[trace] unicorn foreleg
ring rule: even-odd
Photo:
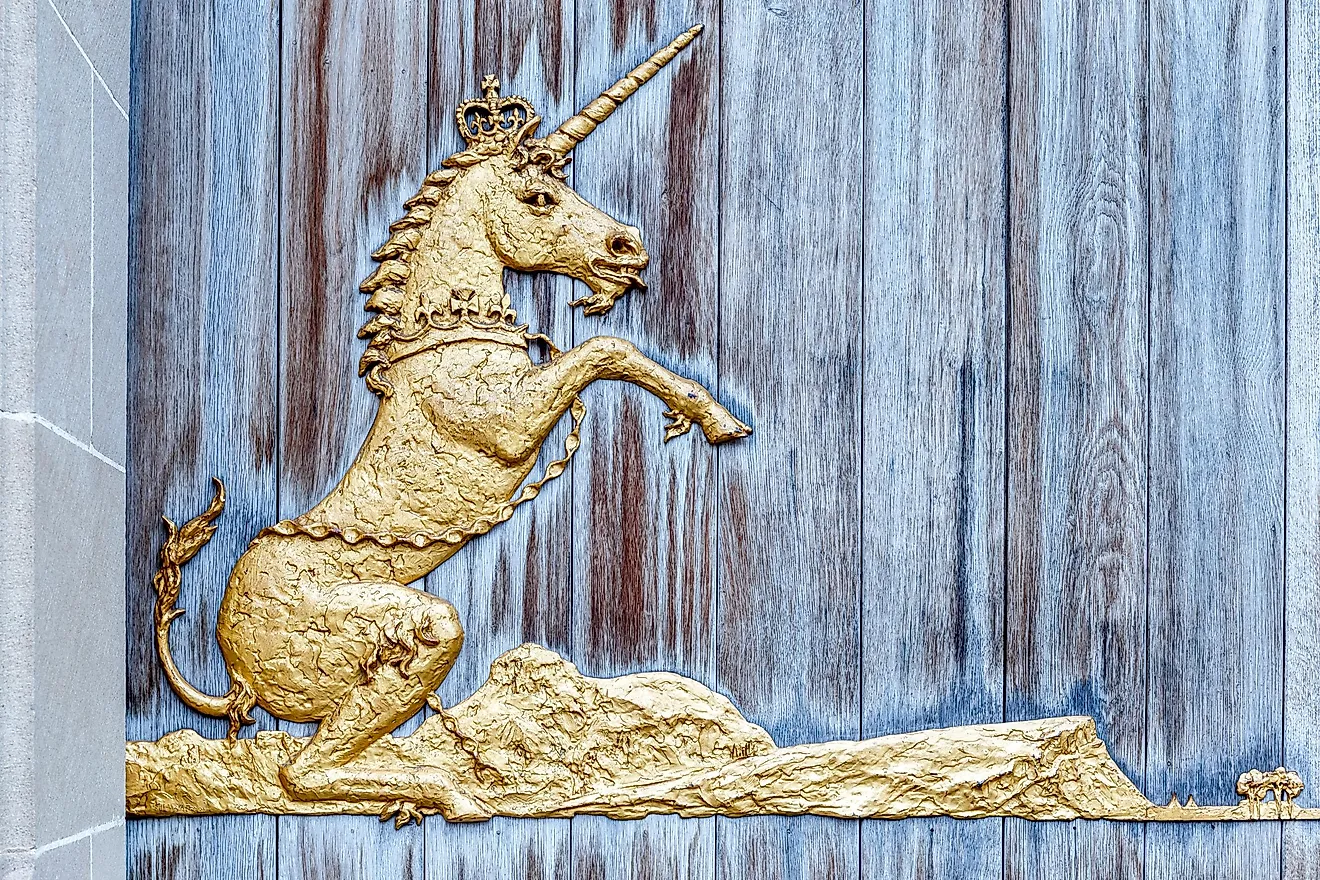
[[[532,383],[540,393],[552,399],[551,414],[561,415],[576,396],[591,383],[600,379],[626,381],[643,388],[663,401],[668,408],[671,424],[666,433],[666,440],[685,432],[693,422],[699,425],[711,443],[721,443],[747,436],[752,429],[737,419],[700,383],[671,372],[644,355],[629,341],[613,337],[594,337],[556,357],[539,369]]]

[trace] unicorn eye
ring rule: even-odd
[[[558,200],[554,193],[546,189],[538,189],[529,190],[519,196],[520,200],[531,207],[544,209],[553,207],[558,204]]]

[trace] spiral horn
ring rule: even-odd
[[[591,102],[579,112],[567,120],[543,140],[543,145],[559,156],[565,155],[584,139],[628,98],[667,64],[703,30],[703,25],[696,25],[677,37],[669,45],[658,51]]]

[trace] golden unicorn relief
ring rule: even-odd
[[[207,539],[224,503],[221,486],[209,511],[169,537],[158,582],[157,640],[166,675],[181,699],[199,713],[230,718],[231,739],[256,704],[280,719],[321,724],[312,739],[279,774],[290,796],[307,801],[356,797],[396,799],[439,810],[449,819],[484,818],[487,814],[441,767],[388,771],[354,764],[364,749],[419,712],[446,676],[463,642],[459,617],[448,601],[407,586],[429,573],[539,490],[534,482],[514,500],[554,425],[579,404],[578,393],[597,379],[625,380],[663,399],[671,420],[668,439],[698,424],[711,443],[722,443],[750,433],[704,387],[662,368],[621,338],[596,337],[539,365],[529,357],[529,332],[518,323],[503,285],[503,269],[560,272],[588,284],[585,313],[602,314],[640,280],[648,259],[638,230],[613,219],[578,196],[564,181],[569,151],[697,35],[695,27],[642,65],[544,139],[534,135],[541,120],[524,98],[499,96],[499,82],[487,76],[482,100],[460,104],[456,118],[467,146],[426,179],[375,258],[380,267],[361,285],[372,317],[358,333],[370,340],[359,370],[381,400],[373,426],[353,465],[327,497],[305,514],[263,530],[234,566],[219,613],[218,637],[232,684],[225,696],[205,695],[183,680],[169,654],[168,629],[176,617],[177,569]]]
[[[378,814],[402,824],[432,813],[454,821],[596,813],[624,819],[664,811],[688,816],[815,813],[843,817],[1010,816],[1039,819],[1259,819],[1260,786],[1239,786],[1248,798],[1235,807],[1156,806],[1113,763],[1090,718],[1057,718],[780,748],[720,695],[675,674],[643,673],[610,680],[590,679],[546,649],[524,644],[495,660],[487,684],[457,706],[442,708],[434,694],[462,648],[463,628],[451,603],[410,586],[500,522],[562,472],[578,447],[582,389],[602,378],[637,383],[666,404],[666,442],[698,426],[712,444],[751,434],[705,387],[657,365],[622,338],[596,337],[563,353],[520,324],[503,287],[503,269],[559,272],[586,283],[591,295],[572,303],[589,315],[605,313],[640,280],[649,259],[638,232],[584,201],[564,181],[569,152],[700,33],[696,26],[659,51],[546,137],[536,136],[540,119],[525,98],[500,96],[498,80],[486,77],[483,98],[458,105],[456,120],[467,146],[427,177],[374,257],[381,265],[361,286],[371,317],[358,333],[369,341],[359,372],[380,399],[375,421],[353,464],[334,489],[309,512],[261,530],[231,570],[216,629],[231,684],[225,695],[207,695],[188,683],[172,659],[169,642],[183,567],[212,536],[225,501],[221,482],[207,511],[178,528],[170,520],[156,578],[155,636],[165,675],[180,699],[197,713],[229,719],[229,738],[211,742],[188,730],[128,746],[127,795],[130,816],[193,815],[233,812]],[[281,719],[320,725],[308,740],[275,731],[237,737],[256,705]],[[574,420],[564,455],[527,483],[550,430],[566,413]],[[429,704],[437,711],[410,737],[389,734]],[[529,341],[548,343],[549,360],[533,362]],[[1280,804],[1300,790],[1300,779],[1277,795]]]

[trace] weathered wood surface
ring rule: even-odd
[[[1284,593],[1284,674],[1283,761],[1320,787],[1320,619],[1320,4],[1292,0],[1287,4],[1286,161],[1287,218],[1286,223],[1286,449]],[[1283,877],[1320,880],[1320,828],[1286,826],[1284,830]]]
[[[710,23],[698,42],[637,94],[608,123],[609,137],[588,139],[574,152],[574,184],[582,196],[619,220],[639,228],[652,261],[646,293],[629,293],[603,318],[575,316],[573,342],[601,334],[628,338],[659,362],[714,389],[718,387],[719,250],[719,159],[720,153],[719,4],[713,0],[663,3],[576,0],[576,105],[584,104],[693,22]],[[615,676],[642,669],[670,670],[711,685],[715,674],[716,539],[721,513],[716,502],[716,451],[697,430],[662,446],[665,406],[642,389],[621,383],[599,383],[582,396],[589,410],[580,462],[573,475],[573,553],[572,643],[575,660],[586,675]],[[657,816],[624,824],[600,817],[572,819],[572,876],[607,880],[654,877],[715,880],[715,820]]]
[[[216,613],[229,568],[253,532],[276,515],[277,376],[276,299],[279,170],[278,5],[274,0],[225,0],[217,3],[135,3],[131,154],[128,472],[128,738],[149,740],[186,725],[214,738],[225,733],[224,721],[199,717],[182,706],[159,671],[151,629],[152,587],[164,513],[179,521],[197,514],[209,502],[211,474],[225,478],[231,499],[215,538],[190,565],[181,604],[188,612],[174,627],[172,645],[179,667],[189,680],[213,694],[228,687],[214,632]],[[130,821],[127,831],[128,875],[147,880],[240,880],[275,876],[275,820],[268,817],[219,817],[199,820]],[[269,729],[273,720],[262,714],[259,725]]]
[[[713,388],[757,433],[717,451],[693,435],[661,447],[660,406],[635,388],[591,388],[583,448],[569,474],[427,581],[463,613],[468,642],[441,695],[450,704],[475,689],[495,655],[527,639],[565,653],[591,675],[674,669],[723,691],[782,744],[1064,713],[1093,714],[1116,760],[1152,796],[1231,802],[1237,772],[1286,761],[1319,786],[1320,606],[1320,14],[1309,0],[1119,3],[797,2],[474,0],[386,3],[228,0],[216,7],[137,0],[134,57],[129,546],[129,737],[145,739],[185,725],[216,737],[222,724],[187,713],[159,677],[148,626],[159,513],[186,517],[206,503],[210,473],[227,478],[231,500],[218,537],[189,568],[174,643],[182,670],[206,690],[224,688],[213,618],[229,566],[257,528],[312,503],[343,473],[375,406],[355,372],[366,260],[426,171],[459,147],[451,110],[491,72],[542,110],[546,130],[683,27],[700,20],[706,34],[579,150],[570,174],[582,195],[641,231],[653,258],[650,293],[629,295],[603,321],[571,314],[572,282],[547,276],[509,276],[515,308],[559,345],[616,333]],[[129,876],[231,880],[279,877],[982,877],[1127,876],[1319,876],[1320,830],[1258,827],[798,820],[519,820],[396,831],[367,818],[135,820],[129,830]]]
[[[1277,766],[1282,739],[1284,464],[1284,250],[1283,5],[1275,1],[1186,3],[1158,0],[1150,5],[1150,386],[1147,758],[1145,787],[1156,802],[1174,792],[1202,803],[1223,803],[1234,799],[1234,780],[1244,768]],[[1190,862],[1201,877],[1234,878],[1278,870],[1281,833],[1273,828],[1152,826],[1147,829],[1147,877],[1183,877]]]
[[[1005,720],[1069,712],[1093,715],[1115,758],[1130,778],[1141,782],[1145,758],[1147,376],[1146,5],[1135,0],[1061,3],[1020,0],[1011,4],[1009,216],[1011,270],[1008,409],[1007,566],[1005,585]],[[1012,877],[1065,876],[1103,878],[1141,875],[1143,828],[1108,822],[1067,827],[1010,820],[1005,823],[1004,876]]]
[[[861,674],[862,736],[998,720],[1002,710],[1004,545],[1005,249],[1005,10],[997,4],[874,2],[867,5],[865,171],[861,445]],[[922,876],[998,877],[1002,862],[1000,821],[925,820],[862,823],[861,876],[869,880]],[[936,272],[912,271],[922,265],[942,267]]]
[[[719,450],[716,689],[730,697],[748,719],[765,727],[780,745],[857,736],[860,729],[861,430],[862,356],[863,82],[862,3],[852,0],[773,4],[724,4],[722,22],[722,61],[719,397],[753,424],[756,434]],[[804,816],[800,819],[717,820],[716,850],[720,877],[841,878],[859,875],[859,824]]]
[[[375,268],[369,254],[388,237],[388,225],[403,215],[402,202],[414,194],[428,170],[426,148],[427,8],[407,0],[337,0],[333,3],[285,0],[282,7],[280,281],[280,388],[279,517],[297,517],[321,499],[346,471],[366,435],[376,408],[376,398],[356,376],[363,344],[354,333],[365,317],[357,284]],[[422,876],[425,829],[394,830],[392,824],[355,822],[341,817],[285,817],[278,818],[278,877],[299,880]],[[281,723],[281,729],[308,735],[314,726]]]

